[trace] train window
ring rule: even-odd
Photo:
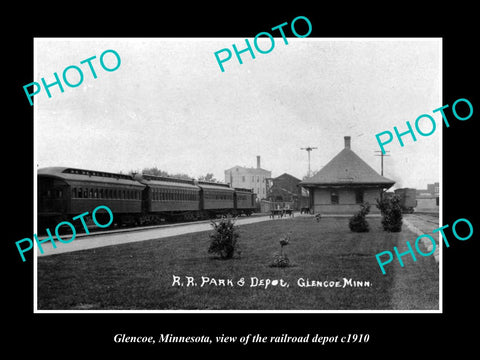
[[[88,198],[88,189],[85,189],[83,193],[84,197],[83,195],[84,198]]]
[[[98,198],[98,189],[94,189],[94,198]]]
[[[82,198],[82,193],[83,195],[82,188],[78,188],[77,196],[78,198]]]
[[[76,188],[72,188],[71,192],[72,194],[72,198],[75,198],[77,195],[77,190]]]
[[[102,198],[103,198],[103,189],[100,189],[99,193],[99,197]]]

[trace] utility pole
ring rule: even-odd
[[[310,166],[310,152],[315,149],[317,149],[317,147],[308,147],[304,148],[301,148],[301,150],[306,150],[308,153],[308,172],[307,176],[310,177],[311,173]]]
[[[374,155],[377,156],[381,156],[381,174],[383,177],[383,157],[386,156],[390,156],[390,155],[385,154],[390,152],[391,151],[387,151],[386,150],[384,155],[383,151],[375,151],[376,153],[380,153],[380,155]]]

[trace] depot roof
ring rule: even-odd
[[[313,176],[303,181],[299,185],[305,187],[334,186],[343,185],[341,186],[358,185],[377,186],[389,188],[396,182],[380,175],[356,154],[350,149],[350,136],[345,136],[345,148],[339,153],[318,172]]]

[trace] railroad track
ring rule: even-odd
[[[408,214],[408,216],[406,216],[406,219],[417,219],[417,220],[432,224],[439,225],[439,219],[438,215],[434,214],[426,213],[414,213],[412,214]]]

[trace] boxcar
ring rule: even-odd
[[[114,215],[114,221],[117,223],[134,221],[141,213],[142,201],[142,192],[145,186],[137,182],[130,175],[61,167],[40,168],[37,173],[38,181],[38,213],[39,223],[44,222],[56,222],[61,219],[70,218],[88,211],[90,214],[98,206],[103,205],[108,207]]]
[[[399,204],[401,207],[403,212],[406,213],[413,213],[414,209],[417,205],[416,194],[416,189],[410,188],[400,188],[402,189],[397,189],[394,191],[396,195],[398,195],[400,199],[400,203]]]
[[[228,214],[233,213],[234,207],[234,189],[227,184],[219,183],[213,183],[201,181],[196,181],[200,189],[200,207],[202,211],[208,213],[209,215]]]
[[[144,174],[136,174],[135,179],[146,186],[143,196],[144,205],[143,212],[149,216],[161,215],[165,218],[176,218],[181,217],[187,219],[195,219],[200,209],[200,188],[194,184],[194,180],[155,176]]]

